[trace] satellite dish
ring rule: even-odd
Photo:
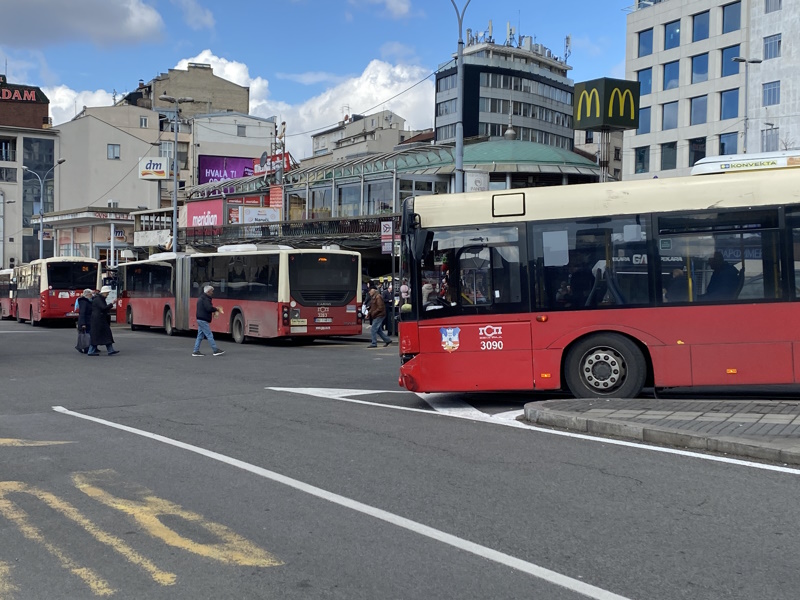
[[[264,167],[266,164],[268,160],[268,155],[266,151],[264,151],[261,156],[260,159],[260,167]]]

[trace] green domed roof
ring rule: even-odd
[[[497,163],[511,164],[566,165],[578,167],[598,168],[596,163],[582,156],[568,150],[548,145],[518,140],[498,140],[464,145],[464,163],[473,165]]]

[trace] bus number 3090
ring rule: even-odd
[[[503,341],[480,341],[480,350],[503,350]]]

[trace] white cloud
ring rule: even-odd
[[[411,13],[411,0],[349,0],[350,5],[358,6],[364,3],[382,5],[385,9],[385,10],[391,17],[396,19],[408,17]]]
[[[212,12],[208,9],[204,8],[195,0],[172,0],[173,4],[179,6],[183,13],[184,19],[188,26],[196,31],[204,28],[213,29],[215,24],[215,20]]]
[[[104,90],[76,92],[63,85],[55,87],[43,87],[43,91],[50,101],[50,113],[56,126],[72,119],[85,107],[111,106],[113,102],[112,94]]]
[[[414,48],[399,42],[385,42],[380,49],[381,58],[385,60],[403,64],[412,64],[420,62]]]
[[[360,75],[346,78],[338,84],[299,104],[290,104],[272,97],[268,80],[260,77],[251,78],[247,65],[216,56],[208,48],[196,56],[179,61],[175,68],[186,69],[189,62],[209,63],[216,75],[250,88],[250,114],[264,118],[274,116],[287,123],[287,148],[298,160],[311,155],[310,133],[332,126],[342,120],[342,106],[350,106],[350,113],[363,114],[384,109],[391,110],[405,119],[409,129],[424,129],[433,126],[434,83],[429,79],[423,80],[430,73],[424,67],[409,65],[393,65],[381,60],[372,60]],[[43,89],[49,98],[54,123],[62,123],[71,119],[85,106],[107,106],[112,104],[111,94],[102,90],[77,92],[62,86]]]
[[[164,28],[164,23],[159,13],[141,0],[72,0],[68,2],[54,2],[50,0],[27,0],[21,1],[4,2],[2,10],[3,36],[2,42],[6,47],[19,48],[31,48],[68,41],[87,41],[99,45],[147,42],[152,43],[160,38]]]
[[[318,71],[299,73],[294,74],[290,73],[276,73],[276,77],[279,79],[293,81],[305,85],[313,85],[321,83],[336,84],[347,78],[344,76],[331,73]]]
[[[432,126],[434,94],[433,82],[428,80],[405,92],[428,74],[427,70],[419,66],[391,65],[381,60],[372,60],[360,76],[351,78],[298,105],[275,102],[268,96],[258,98],[251,87],[251,113],[261,116],[279,115],[279,120],[287,121],[287,148],[297,159],[311,156],[310,133],[335,125],[342,119],[342,106],[349,106],[351,113],[361,114],[384,109],[391,110],[404,118],[411,129],[423,129]]]

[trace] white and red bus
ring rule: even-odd
[[[2,269],[0,272],[0,318],[7,319],[14,317],[13,306],[14,284],[14,269]]]
[[[525,390],[567,390],[577,397],[636,397],[644,387],[731,386],[800,383],[800,169],[777,169],[715,175],[426,196],[406,200],[403,211],[403,260],[413,299],[402,308],[400,328],[400,386],[419,392]]]
[[[13,270],[16,281],[16,288],[14,292],[14,314],[19,322],[27,320],[34,326],[43,320],[76,319],[78,315],[74,310],[76,300],[86,288],[98,289],[98,263],[97,259],[78,257],[55,257],[35,260],[30,263],[20,265]]]
[[[249,338],[268,338],[287,337],[310,340],[321,337],[356,335],[362,332],[360,275],[361,275],[360,253],[340,250],[304,250],[279,247],[265,249],[252,245],[221,247],[218,252],[186,254],[162,253],[151,256],[148,260],[120,264],[117,269],[119,290],[117,309],[118,322],[124,317],[133,330],[143,326],[163,328],[167,334],[197,329],[196,312],[197,298],[208,283],[215,288],[213,302],[223,312],[211,322],[212,332],[230,334],[238,344]]]

